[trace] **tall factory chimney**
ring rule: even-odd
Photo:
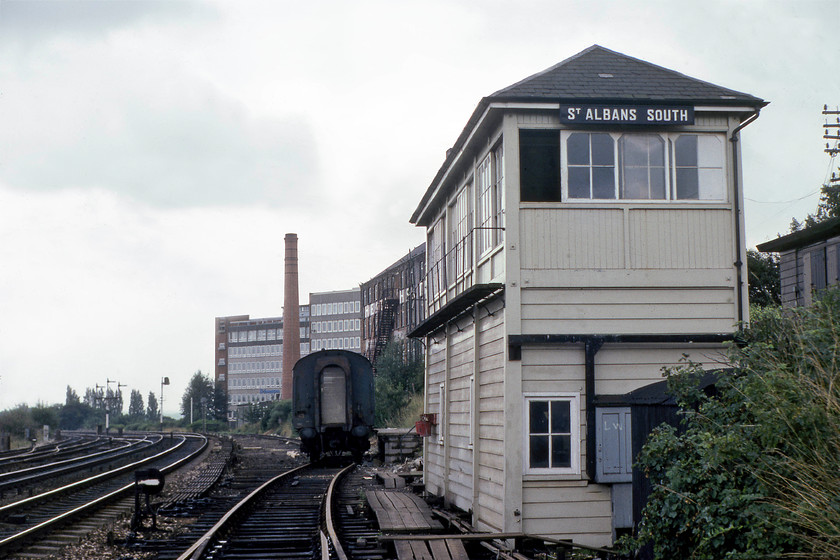
[[[297,234],[289,233],[285,237],[285,273],[283,319],[283,355],[281,385],[281,399],[292,399],[292,368],[300,357],[300,327],[299,304],[298,273]]]

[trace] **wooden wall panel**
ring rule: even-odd
[[[732,214],[728,208],[716,209],[678,209],[670,207],[634,209],[629,212],[629,232],[630,268],[653,269],[718,269],[732,267],[734,262],[734,244],[732,234]]]
[[[541,481],[526,481],[523,485],[523,531],[563,539],[572,539],[577,543],[599,546],[606,542],[611,542],[612,527],[610,490],[607,486],[588,484],[584,482]]]
[[[605,209],[560,209],[554,208],[538,209],[531,208],[520,210],[521,234],[520,249],[523,269],[584,269],[625,268],[624,249],[624,213],[621,208]]]
[[[734,332],[737,320],[733,289],[688,289],[658,290],[612,288],[608,289],[580,289],[568,290],[560,288],[556,289],[522,290],[522,329],[524,334],[572,333],[577,334],[625,334],[634,333],[645,334],[702,333],[706,332],[719,333]]]

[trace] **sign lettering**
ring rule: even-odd
[[[564,124],[581,124],[585,125],[604,124],[639,125],[679,125],[694,124],[694,108],[690,106],[634,106],[588,105],[583,104],[579,105],[560,105],[560,121]]]

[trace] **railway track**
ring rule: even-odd
[[[275,558],[292,559],[333,558],[348,559],[332,518],[333,495],[340,477],[348,473],[354,466],[330,466],[323,464],[311,464],[287,471],[267,481],[228,511],[219,521],[180,556],[177,560],[195,560],[232,558],[266,560]]]
[[[91,515],[96,511],[132,493],[134,486],[134,471],[140,468],[156,468],[165,473],[175,469],[202,451],[207,445],[206,437],[193,434],[182,434],[173,439],[173,444],[168,448],[156,454],[117,468],[0,507],[0,558],[5,558],[31,543],[44,540],[48,534],[71,522]]]
[[[50,462],[31,466],[23,465],[18,469],[0,474],[0,498],[12,488],[20,493],[21,489],[49,480],[55,481],[62,477],[73,476],[83,472],[91,472],[95,470],[110,470],[117,466],[137,459],[138,455],[150,450],[161,444],[163,437],[158,434],[138,439],[129,439],[117,441],[103,449],[96,449],[83,455],[77,455],[67,458],[63,455],[55,454],[56,459]]]

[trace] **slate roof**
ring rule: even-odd
[[[585,50],[545,70],[490,95],[487,99],[493,101],[544,101],[581,100],[613,102],[685,102],[733,105],[765,106],[766,102],[752,95],[721,87],[605,48],[594,44]]]
[[[542,102],[561,103],[568,102],[658,104],[697,104],[727,107],[747,107],[757,110],[766,105],[766,101],[752,95],[721,87],[599,46],[595,45],[545,70],[482,98],[453,147],[448,151],[444,162],[411,218],[410,223],[424,225],[419,220],[437,185],[490,104],[496,102]]]

